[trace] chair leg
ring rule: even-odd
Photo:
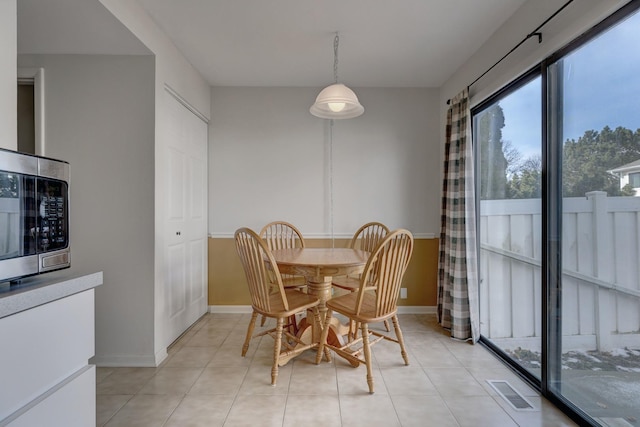
[[[250,320],[247,331],[245,341],[242,348],[242,352],[241,354],[243,358],[246,354],[248,349],[250,341],[253,334],[258,313],[254,311]]]
[[[369,340],[368,326],[367,323],[361,323],[362,342],[367,371],[367,382],[370,394],[374,394],[374,381],[372,373],[372,369],[371,352]]]
[[[353,335],[352,340],[354,340],[355,341],[357,339],[358,333],[361,327],[360,323],[352,320],[349,321],[352,322],[353,322]],[[350,327],[351,329],[351,326]]]
[[[348,338],[350,341],[354,341],[357,337],[358,331],[360,326],[358,323],[351,319],[349,319],[349,327]],[[352,289],[351,292],[358,292],[358,289]]]
[[[262,315],[261,322],[260,321],[260,326],[263,327],[266,321],[266,316]]]
[[[391,331],[390,326],[388,320],[384,320],[384,324],[386,331],[386,332],[390,332]]]
[[[317,366],[320,362],[324,353],[324,355],[328,362],[331,362],[331,358],[329,350],[326,345],[332,313],[332,310],[327,310],[325,316],[325,322],[321,334],[317,352],[316,357],[316,364]],[[314,310],[318,312],[318,316],[317,319],[319,325],[320,323],[320,316],[317,307]]]
[[[392,320],[394,327],[395,333],[399,343],[401,350],[401,354],[404,360],[405,364],[405,365],[409,365],[408,355],[407,354],[402,333],[397,316],[393,315]]]
[[[276,385],[278,374],[278,364],[281,348],[284,323],[284,318],[278,318],[277,323],[275,335],[274,350],[273,356],[274,360],[271,372],[271,385],[274,386]]]
[[[298,328],[296,316],[295,314],[291,316],[288,319],[291,326],[289,328],[289,332],[293,335],[297,335],[298,331]]]

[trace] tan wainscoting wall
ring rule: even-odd
[[[250,298],[243,270],[235,249],[235,243],[233,238],[208,238],[208,306],[241,305],[250,305]],[[400,306],[424,306],[435,307],[437,303],[437,276],[438,254],[438,239],[432,238],[415,239],[413,255],[404,278],[404,285],[407,289],[407,298],[398,300]],[[307,247],[331,247],[331,239],[305,239]],[[335,247],[346,247],[350,239],[335,239]]]

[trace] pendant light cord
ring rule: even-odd
[[[334,214],[333,210],[334,206],[333,193],[333,132],[334,120],[330,118],[329,129],[329,171],[330,209],[330,222],[331,244],[332,249],[335,247],[334,229]]]
[[[339,34],[337,31],[334,40],[334,83],[338,83],[338,56],[339,38]]]
[[[330,223],[331,243],[331,247],[335,248],[334,224],[334,220],[333,179],[333,134],[334,120],[331,118],[329,125],[330,126],[329,133],[329,163],[330,171],[329,169],[330,203]],[[337,31],[334,40],[334,83],[338,83],[338,58],[339,38],[339,34]]]

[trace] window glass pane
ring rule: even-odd
[[[561,331],[553,331],[561,336],[561,361],[549,361],[560,365],[551,370],[560,374],[560,382],[553,382],[555,391],[605,426],[611,420],[624,425],[637,425],[640,416],[640,199],[634,190],[640,171],[640,68],[640,14],[636,13],[571,53],[556,63],[558,87],[557,99],[561,114],[562,158],[562,224]]]
[[[481,334],[536,377],[540,379],[541,357],[541,166],[541,78],[537,77],[474,114],[474,142],[477,146],[477,166],[480,201],[480,296]]]

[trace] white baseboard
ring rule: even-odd
[[[211,313],[252,313],[252,309],[250,305],[212,305],[207,309]]]
[[[95,356],[90,359],[90,364],[94,364],[98,367],[156,367],[160,364],[157,361],[155,356]]]
[[[251,313],[252,311],[251,306],[247,305],[212,305],[208,307],[209,313]],[[398,314],[435,314],[437,309],[436,306],[398,306]]]
[[[168,356],[167,348],[162,348],[162,349],[155,353],[155,367],[160,366],[160,365]]]
[[[398,306],[398,314],[437,314],[437,306]]]

